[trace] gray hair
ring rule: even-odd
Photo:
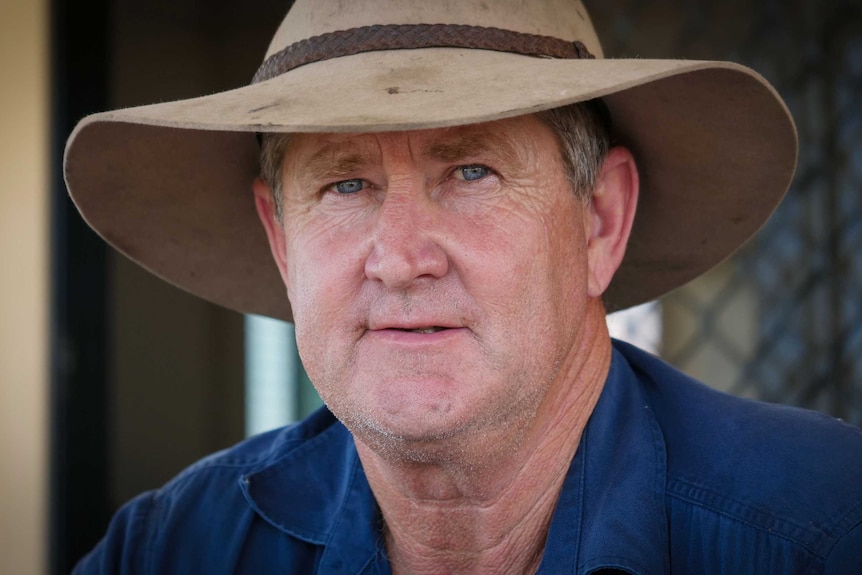
[[[597,99],[551,109],[536,114],[536,116],[552,129],[556,136],[560,145],[564,168],[572,189],[576,196],[585,202],[590,200],[602,165],[611,145],[611,120],[606,106],[602,100]]]
[[[586,202],[590,200],[601,167],[611,145],[611,133],[610,116],[602,100],[591,100],[539,112],[535,115],[553,130],[559,142],[567,177],[576,196]],[[281,171],[285,154],[291,138],[290,133],[260,133],[260,176],[272,190],[277,219],[281,220],[283,213],[282,180]]]

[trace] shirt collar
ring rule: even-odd
[[[380,546],[378,508],[358,458],[351,434],[324,408],[313,417],[325,419],[323,431],[292,449],[286,445],[286,454],[262,469],[243,477],[241,487],[248,502],[257,513],[276,528],[301,540],[326,547],[319,567],[321,572],[360,573],[374,557]],[[295,486],[298,477],[303,478],[301,496],[285,492],[286,486]]]
[[[667,552],[669,545],[665,502],[666,458],[663,436],[636,376],[623,353],[644,353],[614,341],[614,350],[609,374],[601,396],[584,432],[578,451],[570,467],[549,532],[541,573],[590,573],[604,569],[616,569],[638,574],[651,575],[668,572]]]
[[[619,569],[638,574],[651,575],[667,572],[668,529],[664,501],[666,468],[664,440],[638,380],[623,353],[643,353],[616,342],[605,388],[584,432],[579,448],[571,465],[550,528],[540,574],[589,573],[604,569]],[[326,414],[331,420],[324,431],[292,449],[269,466],[244,477],[242,489],[254,510],[278,529],[307,542],[326,546],[321,566],[348,573],[361,573],[381,550],[379,512],[349,433],[331,414]],[[283,493],[296,477],[306,477],[301,498]]]

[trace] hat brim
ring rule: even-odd
[[[796,162],[796,133],[790,114],[771,86],[752,70],[732,63],[677,60],[553,60],[486,51],[442,48],[372,52],[315,63],[262,83],[204,97],[97,114],[81,120],[66,145],[65,171],[68,188],[84,219],[113,246],[160,277],[199,296],[232,309],[291,320],[290,306],[252,202],[251,184],[258,171],[255,132],[361,132],[421,129],[494,121],[603,96],[610,110],[616,139],[634,152],[641,176],[641,199],[627,253],[605,296],[610,309],[621,309],[654,299],[696,277],[732,254],[767,220],[787,190]]]

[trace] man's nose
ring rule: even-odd
[[[440,244],[441,232],[440,208],[426,194],[403,192],[388,193],[378,209],[373,236],[373,245],[365,264],[366,277],[382,282],[388,289],[403,289],[411,286],[418,280],[425,278],[441,278],[447,273],[449,264],[447,253]]]

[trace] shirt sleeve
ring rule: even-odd
[[[147,573],[146,551],[149,528],[154,507],[154,492],[149,492],[136,497],[120,509],[112,520],[105,536],[92,551],[81,560],[72,571],[72,575],[137,575]]]

